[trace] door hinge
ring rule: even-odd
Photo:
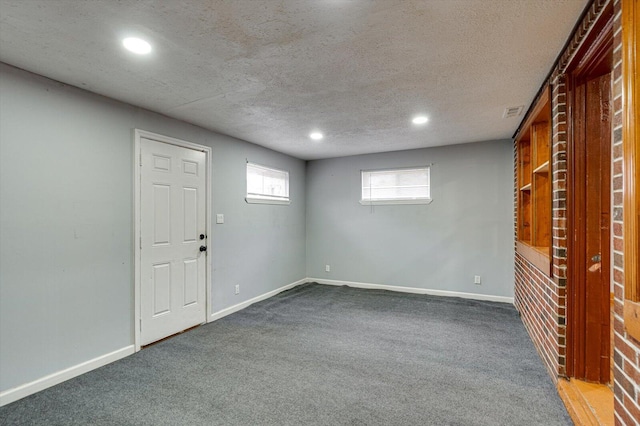
[[[140,248],[141,250],[142,248],[142,238],[141,236],[139,240]]]
[[[139,322],[140,331],[142,332],[142,319],[140,319]]]
[[[139,164],[142,168],[143,163],[142,162],[142,155],[140,152],[139,157]]]

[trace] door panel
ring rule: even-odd
[[[152,209],[154,228],[153,229],[153,244],[157,245],[170,244],[170,203],[171,205],[170,189],[170,185],[165,185],[153,184],[153,209]]]
[[[205,322],[206,318],[206,252],[200,252],[200,246],[206,246],[206,240],[200,240],[200,234],[206,234],[206,184],[205,169],[206,153],[141,138],[141,198],[140,202],[141,256],[141,344],[145,345]]]
[[[192,304],[197,303],[198,285],[198,270],[197,259],[188,259],[184,261],[184,306],[188,306]]]
[[[572,310],[574,315],[572,319],[575,332],[573,341],[575,370],[574,375],[578,378],[584,378],[585,374],[586,348],[585,333],[586,301],[585,292],[586,268],[581,265],[586,262],[584,258],[585,248],[586,221],[585,216],[587,211],[586,207],[585,188],[586,165],[584,160],[586,156],[585,134],[586,130],[585,120],[586,116],[585,108],[586,94],[585,85],[575,87],[574,110],[574,125],[573,130],[575,145],[575,159],[572,173],[576,180],[574,198],[575,207],[574,216],[574,232],[575,250],[571,251],[573,264],[573,281],[574,295]]]
[[[184,207],[183,224],[183,242],[187,243],[196,241],[198,232],[197,227],[198,224],[197,219],[198,211],[197,188],[183,188],[183,203]]]
[[[152,312],[154,317],[160,315],[165,314],[170,312],[170,289],[171,283],[170,264],[166,263],[164,264],[159,264],[153,265],[153,301],[154,303]]]
[[[611,131],[610,112],[611,74],[606,75],[590,79],[576,87],[574,107],[574,138],[576,146],[574,171],[577,186],[575,220],[576,259],[574,264],[577,269],[574,274],[575,286],[574,326],[585,331],[574,335],[575,377],[605,384],[609,379],[610,353],[610,284],[609,280],[610,262],[610,205]]]

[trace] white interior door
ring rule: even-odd
[[[201,247],[207,247],[206,228],[206,156],[204,152],[141,138],[140,201],[140,292],[141,344],[145,345],[205,322],[206,318],[206,251],[201,251]]]

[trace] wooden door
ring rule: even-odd
[[[594,382],[605,383],[609,382],[610,352],[610,206],[611,136],[611,74],[608,73],[577,84],[574,91],[573,120],[574,158],[572,174],[574,183],[573,236],[574,241],[572,254],[573,324],[573,377]]]
[[[206,252],[200,249],[206,247],[206,153],[199,151],[141,138],[141,198],[140,202],[141,258],[140,264],[141,284],[141,344],[145,345],[205,322],[206,318]]]

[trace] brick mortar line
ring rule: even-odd
[[[566,310],[566,305],[560,305],[559,302],[555,302],[552,297],[551,299],[550,297],[550,302],[553,304],[552,309],[553,307],[558,308],[565,308]],[[557,309],[553,309],[551,313],[560,316],[558,317],[566,318],[566,315],[559,315]],[[556,321],[550,321],[557,327],[562,325],[560,325],[559,323],[558,325]],[[539,302],[544,302],[544,300],[539,300],[540,298],[539,299],[538,297]],[[553,294],[558,294],[557,292]],[[546,296],[546,293],[542,293],[545,294]],[[548,311],[543,311],[546,312]]]
[[[618,350],[614,351],[618,353],[619,353],[622,358],[626,361],[627,361],[633,366],[637,369],[639,368],[636,363],[636,362],[630,359],[622,352]],[[616,332],[615,334],[622,337],[624,339],[620,334]]]
[[[553,310],[550,312],[543,310],[543,312],[547,312],[558,316],[564,318],[567,316],[558,314],[557,310]],[[551,319],[549,322],[553,323],[555,326],[556,327],[564,327],[559,324]],[[560,307],[564,308],[564,306],[561,306],[557,304],[551,300],[555,305],[556,307],[560,308]],[[537,300],[533,302],[535,303],[540,301],[539,298],[536,298]],[[541,322],[539,317],[537,317],[540,323]]]
[[[624,355],[621,351],[617,350],[615,352],[619,354],[624,361],[625,362],[635,371],[640,373],[640,366],[635,362]],[[632,383],[634,384],[634,388],[636,388],[640,393],[640,386],[633,381],[630,376],[629,376],[623,371],[622,371],[627,379]]]
[[[615,31],[613,35],[614,37],[615,38],[618,34],[622,32],[622,26],[620,25],[616,31]],[[614,22],[616,19],[616,17],[614,17]],[[615,48],[614,51],[615,53]]]
[[[627,380],[631,383],[634,383],[634,381],[621,369],[617,366],[615,366],[615,369],[618,370],[618,371],[614,371],[614,376],[615,378],[615,373],[619,371]],[[636,399],[630,395],[626,391],[623,386],[619,386],[625,396],[627,396],[629,400],[631,400],[637,407]],[[638,387],[633,385],[634,389]]]
[[[629,418],[634,419],[634,415],[631,414],[625,406],[625,404],[616,397],[614,393],[614,398],[618,400],[620,403],[620,405],[624,411],[628,414]],[[626,422],[622,421],[621,417],[618,415],[619,420],[621,425],[624,425],[625,423]],[[638,424],[636,421],[636,425]],[[632,426],[634,425],[629,425]]]
[[[616,425],[620,424],[620,425],[624,424],[623,420],[622,419],[618,413],[614,411],[615,420],[617,420],[617,423],[615,423]],[[623,405],[622,402],[621,405]]]

